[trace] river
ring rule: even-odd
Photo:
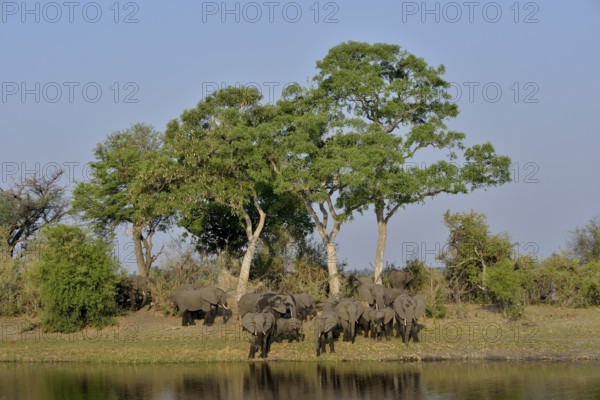
[[[0,400],[15,400],[144,399],[168,400],[175,399],[281,399],[285,400],[358,399],[540,399],[600,399],[600,362],[499,362],[380,363],[374,362],[322,364],[256,361],[248,363],[216,363],[161,365],[130,365],[26,364],[0,364]]]

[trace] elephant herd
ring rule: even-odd
[[[313,319],[315,347],[317,356],[326,351],[326,345],[329,344],[330,352],[334,352],[334,342],[340,335],[343,341],[354,343],[358,334],[378,340],[391,339],[394,328],[397,336],[406,344],[411,340],[419,342],[418,333],[422,327],[417,320],[425,314],[425,300],[419,295],[412,296],[407,287],[413,275],[404,271],[391,271],[390,276],[390,288],[380,284],[361,282],[358,287],[358,299],[333,296],[322,305],[322,310],[319,314],[314,300],[309,294],[287,294],[271,292],[245,294],[238,300],[238,308],[242,329],[252,335],[248,357],[253,359],[258,351],[260,358],[266,358],[274,341],[280,342],[284,339],[290,341],[304,341],[303,322],[309,319]],[[233,314],[227,303],[226,294],[222,289],[210,286],[205,287],[194,284],[178,286],[173,292],[173,300],[182,315],[182,326],[194,325],[194,319],[204,318],[204,325],[212,325],[219,314],[225,323]]]

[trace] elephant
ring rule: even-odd
[[[393,308],[395,313],[397,332],[397,336],[402,337],[402,341],[408,345],[409,340],[412,338],[414,342],[419,342],[418,333],[422,326],[417,323],[418,318],[419,318],[425,314],[425,301],[422,296],[418,295],[414,296],[414,297],[407,294],[402,294],[395,299]]]
[[[257,312],[269,309],[273,314],[276,319],[281,318],[297,318],[296,305],[295,301],[292,296],[283,294],[269,292],[263,294],[257,299],[255,309]]]
[[[375,307],[376,309],[385,307],[387,303],[387,295],[385,286],[378,284],[368,284],[362,283],[358,288],[359,295],[359,299],[366,302],[370,307]]]
[[[356,325],[364,311],[364,307],[359,302],[352,299],[345,298],[340,301],[335,308],[335,311],[338,317],[338,321],[341,323],[343,330],[343,340],[348,341],[355,342],[356,332]]]
[[[256,311],[256,303],[258,299],[262,296],[262,293],[249,293],[242,295],[238,301],[238,311],[241,319],[248,313]]]
[[[292,296],[295,301],[296,307],[297,318],[303,321],[313,318],[317,315],[315,302],[313,298],[310,294],[304,293],[294,294]]]
[[[209,326],[213,324],[214,320],[218,313],[219,306],[228,311],[226,296],[225,292],[219,288],[210,286],[202,287],[196,284],[185,284],[175,288],[173,292],[173,301],[182,314],[182,326],[195,325],[192,314],[193,312],[201,310],[204,314],[204,324]],[[224,322],[228,320],[225,315],[231,316],[231,313],[224,312]]]
[[[408,290],[404,289],[394,288],[386,288],[387,299],[386,300],[386,306],[392,307],[394,301],[399,295],[404,294],[410,294]]]
[[[147,278],[143,276],[139,275],[129,275],[127,278],[126,286],[131,305],[129,310],[134,311],[143,308],[148,300],[149,296],[149,292],[147,283]],[[138,295],[142,297],[141,303],[138,308]]]
[[[282,342],[282,339],[287,338],[290,344],[294,340],[300,341],[304,341],[305,336],[302,331],[302,321],[296,318],[281,318],[276,320],[275,340],[278,342]]]
[[[371,337],[380,341],[385,333],[386,340],[391,340],[391,336],[394,320],[394,315],[395,313],[393,309],[389,307],[385,307],[378,309],[371,309],[367,312],[364,313],[369,315],[368,316],[370,323],[371,333]]]
[[[317,358],[322,353],[326,352],[326,341],[329,341],[330,353],[334,353],[334,334],[337,329],[338,323],[338,315],[333,311],[323,311],[320,315],[314,318],[314,333]]]
[[[275,331],[276,324],[275,317],[269,312],[249,312],[251,313],[246,313],[242,319],[242,329],[252,334],[253,337],[250,344],[249,358],[253,359],[257,351],[260,350],[260,358],[267,358],[270,347]]]
[[[414,278],[414,274],[410,271],[403,271],[394,269],[389,272],[389,281],[391,288],[403,289],[407,289],[410,283]]]

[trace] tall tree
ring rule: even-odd
[[[67,212],[68,204],[64,198],[64,187],[60,185],[60,179],[64,171],[59,170],[47,176],[41,176],[35,175],[15,184],[7,189],[0,188],[0,236],[6,253],[12,257],[17,247],[25,242],[44,226],[54,224],[60,221]]]
[[[330,294],[340,293],[340,282],[337,259],[336,239],[342,224],[352,216],[352,206],[343,210],[336,206],[335,199],[344,188],[340,176],[344,173],[345,162],[342,156],[340,143],[343,127],[340,123],[343,119],[341,113],[331,107],[333,103],[330,98],[325,96],[323,91],[303,88],[297,84],[287,88],[283,98],[278,102],[279,114],[274,127],[269,128],[275,143],[272,147],[274,151],[267,156],[270,164],[276,175],[276,190],[294,193],[301,200],[312,219],[326,249]]]
[[[152,264],[161,253],[153,254],[153,238],[156,232],[166,230],[170,222],[171,214],[161,208],[161,193],[167,191],[168,187],[155,181],[140,179],[143,174],[149,175],[147,169],[156,167],[156,163],[148,162],[164,159],[160,154],[163,140],[162,135],[150,126],[142,124],[136,124],[127,130],[113,133],[102,143],[98,144],[94,153],[96,161],[90,163],[91,181],[78,183],[74,191],[73,200],[73,210],[81,213],[84,219],[92,221],[96,231],[104,235],[113,235],[113,230],[122,225],[130,225],[138,274],[147,277]]]
[[[260,105],[261,95],[255,88],[241,88],[227,87],[212,94],[198,104],[196,108],[184,112],[178,120],[170,121],[166,134],[167,143],[177,163],[175,174],[181,176],[178,192],[178,208],[183,215],[189,215],[190,211],[206,212],[216,204],[226,207],[242,222],[246,236],[245,251],[238,281],[237,294],[238,298],[246,292],[250,269],[260,236],[270,212],[269,205],[265,200],[272,182],[272,172],[264,157],[271,149],[264,147],[270,144],[261,140],[262,127],[275,113],[274,106]]]
[[[467,148],[463,144],[465,134],[447,130],[444,120],[458,115],[458,106],[450,102],[449,83],[442,79],[445,67],[432,68],[423,60],[392,44],[348,42],[333,47],[324,59],[316,63],[320,73],[315,78],[321,90],[335,101],[340,112],[345,112],[346,133],[340,140],[346,167],[338,179],[343,189],[337,203],[348,212],[355,210],[363,212],[373,205],[378,227],[378,236],[374,276],[375,282],[381,283],[388,223],[398,210],[408,204],[421,203],[427,198],[443,193],[456,194],[505,183],[510,180],[510,158],[496,155],[493,146],[488,143]],[[422,168],[422,161],[431,160],[432,149],[443,157]]]

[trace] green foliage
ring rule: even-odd
[[[138,274],[146,276],[156,256],[152,255],[152,237],[156,231],[165,231],[170,225],[172,212],[166,199],[170,190],[169,180],[163,175],[167,172],[168,158],[162,150],[163,135],[145,124],[135,124],[128,129],[110,134],[103,143],[98,144],[94,152],[96,160],[90,164],[91,178],[90,182],[79,182],[73,191],[73,210],[81,215],[86,220],[91,221],[96,232],[105,237],[111,237],[116,227],[123,224],[133,224],[132,231]],[[164,172],[157,173],[157,168]]]
[[[45,228],[40,239],[42,248],[36,271],[36,277],[39,285],[43,307],[43,322],[47,330],[61,332],[73,332],[87,325],[101,327],[111,322],[117,310],[116,301],[116,293],[118,262],[112,255],[110,244],[103,240],[89,236],[79,227],[63,225]]]
[[[489,289],[491,300],[500,305],[507,316],[512,318],[516,318],[520,316],[524,307],[523,300],[523,274],[522,270],[515,268],[515,264],[512,260],[504,259],[494,265],[489,271],[486,277],[486,284]]]
[[[448,245],[439,257],[444,263],[446,267],[446,276],[455,301],[459,301],[464,297],[470,300],[486,300],[487,286],[487,276],[489,272],[498,263],[510,261],[512,254],[512,244],[507,234],[494,235],[490,234],[485,215],[474,212],[451,214],[448,210],[443,217],[449,232]]]
[[[344,168],[338,179],[342,188],[336,204],[350,215],[355,210],[362,212],[373,206],[378,224],[380,239],[375,260],[375,276],[382,274],[387,224],[396,211],[408,204],[421,203],[427,198],[444,193],[450,194],[467,193],[476,189],[499,185],[510,181],[510,158],[496,155],[491,143],[466,148],[463,143],[465,134],[448,130],[443,120],[458,116],[458,106],[451,101],[450,83],[441,78],[445,71],[444,66],[430,67],[426,62],[395,45],[380,43],[371,44],[350,41],[333,47],[324,59],[316,63],[320,73],[315,79],[321,91],[335,102],[339,113],[348,116],[339,123],[347,128],[344,133],[334,138],[339,159],[343,160]],[[440,159],[423,168],[422,158],[426,153],[429,160],[432,152],[440,152],[434,156]],[[456,160],[462,156],[462,167]]]
[[[600,305],[598,294],[598,288],[600,288],[600,262],[596,261],[580,264],[578,259],[569,257],[564,254],[554,254],[541,262],[528,272],[524,284],[528,302],[532,304],[546,303],[570,307],[587,307]]]
[[[416,293],[421,291],[427,282],[428,276],[428,269],[424,262],[417,259],[407,260],[404,270],[413,273],[413,279],[409,282],[408,287],[412,292]]]
[[[584,264],[593,261],[600,261],[600,217],[595,217],[588,222],[584,228],[579,227],[572,233],[571,238],[568,244],[569,252],[570,256],[579,259],[580,264]]]

